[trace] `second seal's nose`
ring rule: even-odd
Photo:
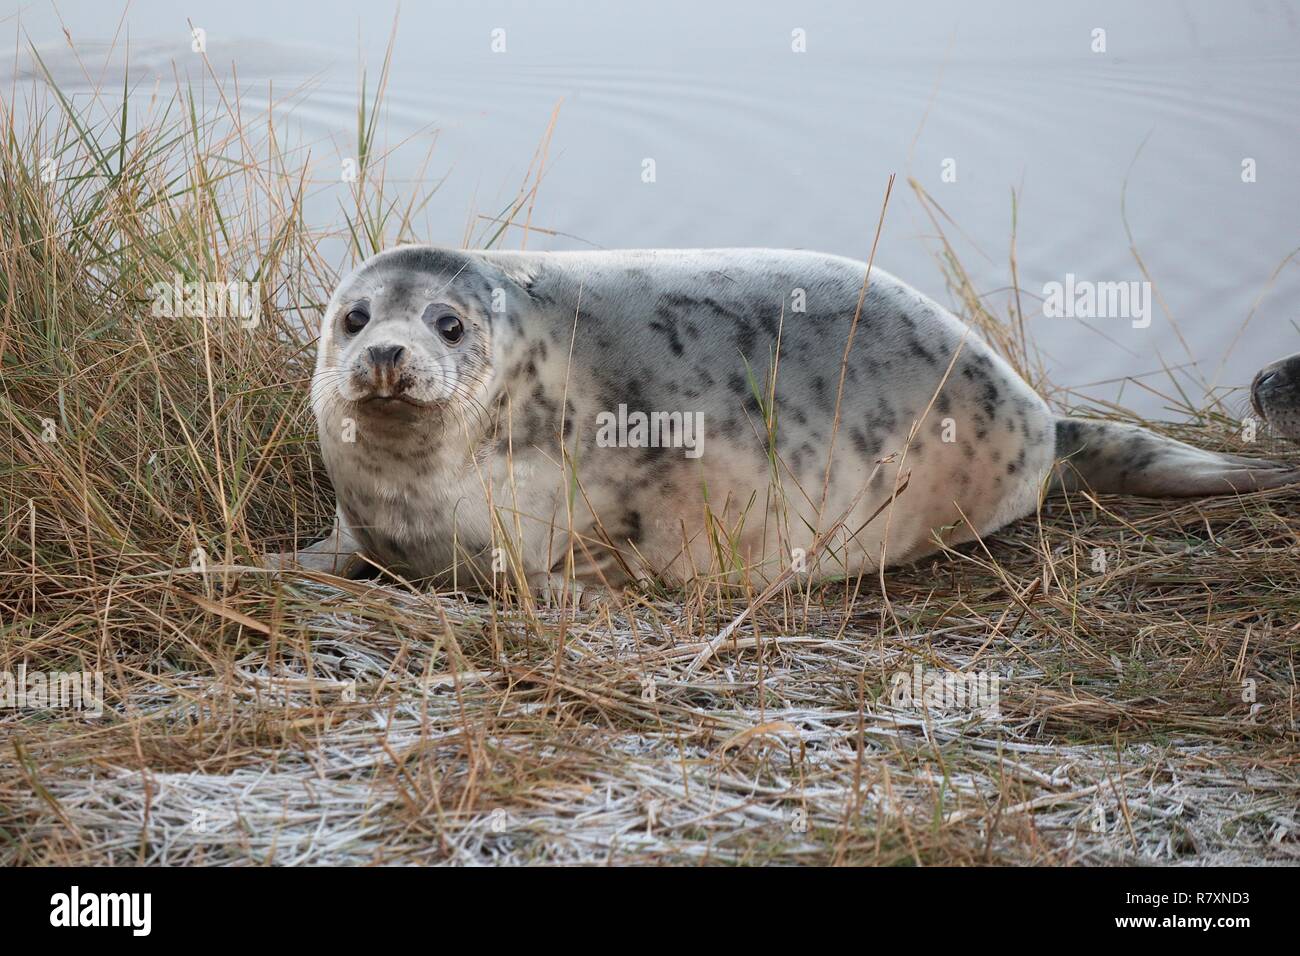
[[[1268,368],[1257,374],[1250,387],[1250,399],[1253,410],[1262,418],[1267,418],[1261,399],[1261,387],[1275,377],[1275,373]]]
[[[405,352],[404,347],[397,345],[369,347],[368,352],[371,363],[379,370],[395,368]]]

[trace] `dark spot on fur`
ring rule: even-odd
[[[667,339],[669,347],[673,355],[681,357],[684,353],[684,348],[678,335],[675,319],[661,308],[657,313],[661,320],[648,323],[650,328],[664,335]]]

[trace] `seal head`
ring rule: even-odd
[[[486,453],[497,403],[499,350],[508,346],[508,323],[492,314],[494,291],[508,282],[490,265],[469,254],[427,247],[400,247],[369,259],[341,283],[322,318],[312,396],[324,462],[338,497],[339,530],[353,536],[364,551],[388,567],[412,569],[426,575],[451,565],[451,541],[481,552],[492,539],[487,520],[449,525],[464,500],[484,497],[476,467]]]
[[[477,261],[450,251],[414,247],[401,248],[371,259],[339,285],[323,319],[312,393],[313,409],[322,422],[341,406],[362,419],[396,418],[407,420],[439,418],[482,404],[492,380],[491,286]]]
[[[1251,403],[1254,410],[1277,434],[1295,441],[1300,441],[1300,352],[1267,366],[1256,375],[1251,387]]]

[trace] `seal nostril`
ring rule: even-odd
[[[403,346],[393,345],[391,346],[371,346],[368,350],[368,354],[371,361],[377,368],[389,367],[394,368],[404,354],[405,350]]]

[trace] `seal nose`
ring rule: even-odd
[[[1272,377],[1272,373],[1265,374],[1264,372],[1260,372],[1255,377],[1250,388],[1250,402],[1253,410],[1261,419],[1266,417],[1261,406],[1260,397],[1260,388],[1263,383]]]
[[[1253,409],[1259,417],[1266,420],[1267,418],[1262,398],[1265,389],[1271,384],[1276,384],[1279,370],[1277,364],[1261,370],[1255,377],[1250,387],[1250,400]]]
[[[404,353],[404,347],[399,345],[389,345],[387,346],[372,346],[368,348],[368,354],[371,362],[377,371],[391,370],[396,368]]]

